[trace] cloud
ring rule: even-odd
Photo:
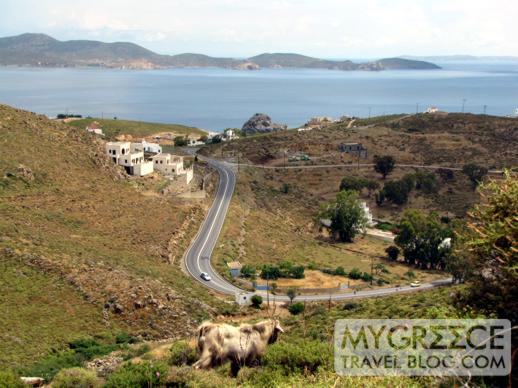
[[[106,40],[128,39],[161,52],[197,51],[220,55],[249,55],[264,51],[290,51],[329,57],[367,57],[406,54],[468,54],[518,55],[518,46],[512,41],[518,34],[518,3],[514,0],[433,0],[285,0],[76,0],[2,0],[3,11],[0,15],[0,31],[3,35],[35,30],[57,35],[61,39],[94,37]]]

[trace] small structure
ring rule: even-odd
[[[366,202],[361,202],[362,209],[364,213],[367,220],[366,225],[366,227],[371,227],[375,225],[375,223],[373,220],[373,216]]]
[[[362,143],[341,143],[339,146],[339,151],[343,153],[353,154],[357,154],[360,158],[366,159],[368,156],[367,149],[363,147]]]
[[[228,141],[230,141],[234,139],[237,139],[238,137],[233,129],[229,128],[224,131],[224,139]]]
[[[93,133],[97,135],[104,136],[102,128],[101,128],[99,123],[97,121],[93,121],[93,122],[86,126],[86,131],[90,133]]]
[[[164,153],[157,155],[152,158],[154,169],[166,175],[177,175],[175,176],[186,175],[186,183],[189,184],[193,177],[193,168],[184,169],[184,161],[182,156],[172,155],[168,153]]]
[[[322,116],[318,116],[310,119],[307,124],[309,126],[320,126],[318,125],[333,123],[334,121],[335,120],[331,117]]]
[[[251,294],[243,292],[240,292],[235,294],[235,300],[236,304],[241,305],[239,306],[247,305],[251,303],[251,296],[252,298],[253,294]]]
[[[137,151],[134,146],[132,152],[132,144],[129,142],[108,142],[106,145],[106,151],[115,163],[124,167],[127,173],[131,175],[144,176],[153,172],[153,163],[145,160],[143,151]]]
[[[439,111],[439,109],[438,108],[434,106],[431,106],[427,108],[426,113],[432,114],[434,113],[438,113]]]
[[[299,133],[302,132],[310,131],[314,129],[313,127],[300,127],[302,128],[298,128],[297,130]]]
[[[241,273],[242,265],[239,261],[231,261],[233,262],[228,262],[227,265],[230,271],[232,277],[239,277]]]

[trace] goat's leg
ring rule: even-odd
[[[231,363],[231,373],[233,377],[237,377],[237,375],[241,367],[241,366],[237,360],[232,360]]]
[[[193,364],[193,368],[198,369],[206,369],[211,367],[213,359],[212,355],[208,352],[203,352],[198,361]]]

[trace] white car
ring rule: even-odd
[[[207,273],[206,272],[202,272],[200,276],[203,280],[208,281],[212,280],[211,279],[210,275]]]
[[[421,286],[421,282],[419,281],[415,281],[411,283],[410,286],[413,287],[419,287]]]

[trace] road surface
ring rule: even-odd
[[[220,235],[236,184],[236,178],[233,166],[231,164],[199,156],[200,160],[204,160],[219,173],[219,183],[215,198],[206,218],[194,240],[184,256],[186,270],[193,278],[214,291],[233,296],[237,293],[249,293],[230,283],[216,272],[213,268],[210,260],[214,248]],[[423,284],[417,288],[413,288],[409,286],[386,288],[364,291],[353,292],[344,290],[344,292],[328,294],[308,295],[298,295],[295,300],[317,301],[322,300],[339,300],[389,295],[401,292],[423,290],[451,284],[451,279],[445,279]],[[270,301],[289,301],[288,297],[284,295],[270,295]],[[206,281],[201,278],[202,271],[208,273],[211,277],[211,281]],[[256,292],[264,297],[266,292]]]

